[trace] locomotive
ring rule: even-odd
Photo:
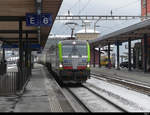
[[[55,73],[59,80],[63,82],[64,83],[82,83],[86,82],[86,80],[90,78],[90,47],[88,42],[87,41],[79,40],[62,40],[64,41],[59,41],[56,45],[52,45],[54,46],[50,48],[49,49],[46,53],[44,57],[44,60],[46,60],[46,64],[49,69],[50,70]]]

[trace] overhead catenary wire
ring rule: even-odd
[[[88,6],[92,0],[86,0],[86,1],[84,0],[84,5],[82,1],[82,5],[81,5],[81,2],[82,0],[77,0],[76,2],[74,2],[74,4],[69,8],[69,10],[73,10],[74,8],[79,8],[79,12],[78,13],[81,14]],[[114,11],[120,10],[118,10],[127,7],[133,4],[133,3],[139,2],[140,0],[134,0],[135,1],[129,2],[129,3],[123,5],[123,6],[120,6],[120,7],[116,8],[115,9],[112,9],[112,15],[114,13]],[[109,28],[112,28],[112,27],[109,27]],[[82,8],[81,6],[83,6]],[[116,24],[117,26],[118,24]],[[113,26],[114,27],[114,26]],[[66,31],[65,31],[66,32]]]
[[[70,10],[76,6],[80,1],[81,0],[77,0],[68,10]]]
[[[111,17],[113,15],[114,11],[120,10],[119,9],[125,8],[125,7],[129,7],[130,5],[134,4],[134,3],[139,2],[140,0],[136,0],[129,3],[128,3],[120,7],[118,7],[119,8],[111,9],[110,14],[111,14]],[[108,29],[112,30],[113,29],[113,27],[115,27],[118,26],[118,24],[116,24],[110,27],[103,27],[106,28],[107,30],[104,30],[102,32],[104,32],[107,31]],[[127,20],[124,22],[120,23],[123,24],[127,22]],[[119,24],[120,25],[120,24]],[[102,26],[101,27],[102,27]]]
[[[133,1],[124,5],[114,9],[111,10],[114,11],[127,7],[129,7],[131,5],[135,4],[135,3],[140,1],[141,0],[137,0]]]
[[[106,28],[102,31],[100,32],[102,33],[108,31],[108,28],[110,30],[114,29],[114,27],[115,27],[125,24],[123,23],[128,23],[128,20],[124,20],[124,21],[120,23],[120,20],[119,23],[121,24],[116,24],[112,26],[100,26],[104,28]],[[120,28],[121,29],[125,27],[118,27],[118,30]],[[127,25],[128,26],[132,25],[131,24],[131,23]],[[136,20],[132,20],[130,21],[134,21]],[[115,30],[117,30],[116,28]],[[111,32],[112,32],[113,31],[111,31]]]
[[[84,5],[82,9],[79,10],[78,14],[79,14],[85,10],[88,6],[89,4],[92,0],[88,0],[86,4]]]
[[[79,9],[78,14],[79,14],[84,11],[91,1],[92,0],[88,0],[86,4],[81,8],[83,9],[80,9],[81,6],[80,5],[82,0],[79,0],[75,2],[68,10],[68,11],[72,11],[70,10],[72,9],[76,6],[78,5]],[[84,1],[85,1],[86,0],[84,0]]]

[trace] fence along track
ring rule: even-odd
[[[16,72],[10,72],[4,75],[0,76],[0,96],[7,95],[14,95],[17,90],[17,83],[18,73]]]
[[[22,90],[27,83],[29,79],[29,75],[28,77],[27,72],[21,76],[18,72],[9,72],[3,75],[0,75],[0,96],[5,96],[16,95],[16,93]]]

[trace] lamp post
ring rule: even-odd
[[[41,14],[42,4],[42,0],[36,0],[36,11],[39,16]],[[40,29],[42,27],[39,26],[37,27],[38,33],[38,42],[40,45],[40,32],[41,34]]]

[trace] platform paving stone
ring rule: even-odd
[[[39,96],[41,97],[33,96],[29,97],[31,96],[27,97],[23,97],[19,102],[19,104],[18,102],[15,108],[15,111],[13,112],[50,112],[49,106],[49,102],[47,98],[47,96]]]
[[[40,68],[36,68],[38,69],[33,69],[32,74],[32,76],[29,82],[23,95],[19,101],[16,105],[14,112],[50,112],[50,108],[49,104],[48,95],[46,91],[46,88],[44,83],[44,79],[42,74]]]
[[[18,100],[18,97],[13,97],[15,96],[9,97],[2,97],[1,95],[0,100],[0,112],[12,112],[14,107],[15,107],[16,104]]]
[[[71,106],[63,95],[59,90],[60,90],[56,84],[56,83],[53,77],[49,74],[48,70],[43,66],[39,64],[35,64],[34,69],[32,69],[32,75],[27,85],[23,94],[19,97],[0,97],[0,112],[72,112],[74,111]],[[51,77],[48,78],[47,76],[51,76]]]

